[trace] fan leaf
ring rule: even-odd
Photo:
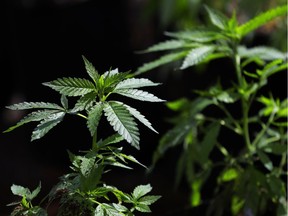
[[[179,39],[185,40],[189,40],[195,42],[202,43],[206,43],[211,42],[218,39],[218,38],[222,36],[218,34],[217,33],[210,30],[202,29],[197,29],[189,31],[171,32],[166,32],[165,35]],[[201,45],[199,44],[194,44],[197,45]]]
[[[84,110],[86,110],[92,107],[95,100],[97,96],[95,92],[91,92],[87,94],[86,94],[77,100],[77,101],[74,107],[70,112],[72,113],[74,112],[78,112]]]
[[[205,58],[215,50],[215,47],[213,46],[203,46],[198,48],[197,48],[190,50],[190,51],[184,60],[180,69],[182,69],[182,70],[194,65],[198,64],[205,60]]]
[[[95,133],[96,133],[97,129],[102,113],[103,108],[103,104],[102,103],[98,103],[89,111],[88,116],[87,125],[92,137]]]
[[[142,123],[150,129],[156,133],[158,133],[152,126],[150,122],[138,111],[134,108],[131,107],[125,104],[124,105],[126,108],[130,113],[132,115]]]
[[[214,10],[215,9],[210,8],[207,6],[205,6],[205,8],[208,13],[211,23],[215,26],[222,30],[225,30],[228,25],[228,20],[226,16],[218,11]]]
[[[67,78],[60,78],[56,80],[49,82],[43,83],[43,85],[50,87],[55,90],[59,92],[61,94],[68,96],[80,96],[84,95],[93,91],[95,91],[95,87],[93,83],[90,81],[86,79],[80,78],[73,78],[69,77]]]
[[[53,103],[39,102],[21,102],[23,103],[19,103],[8,106],[5,107],[12,110],[18,110],[35,109],[50,109],[65,110],[60,106],[58,105]]]
[[[113,70],[106,72],[102,75],[104,79],[104,88],[109,90],[110,91],[109,89],[114,88],[120,82],[126,78],[129,73],[130,72],[124,72],[120,73],[119,74],[118,69],[114,69],[116,70]]]
[[[99,74],[98,72],[92,64],[92,63],[88,61],[85,57],[86,56],[82,56],[83,60],[84,61],[86,70],[88,74],[92,79],[95,83],[96,83],[99,78]]]
[[[15,125],[10,127],[6,130],[5,129],[4,133],[12,131],[17,128],[27,123],[34,121],[40,121],[47,118],[53,114],[60,112],[57,110],[42,110],[40,111],[36,111],[29,114],[23,118]]]
[[[287,14],[287,5],[282,5],[284,6],[280,6],[267,11],[260,14],[254,18],[245,23],[241,25],[237,28],[237,33],[241,35],[242,37],[246,35],[252,31],[266,24],[270,21],[277,17],[281,16],[285,16],[283,15]]]
[[[155,83],[149,80],[150,79],[140,78],[132,78],[124,80],[117,84],[117,85],[114,90],[124,89],[137,88],[143,87],[154,86],[160,85],[160,83]]]
[[[140,198],[144,196],[150,192],[151,192],[152,188],[150,184],[146,184],[148,185],[140,185],[134,188],[132,195],[134,199],[138,200]]]
[[[173,62],[185,57],[186,56],[188,52],[187,51],[183,51],[181,52],[173,53],[164,55],[157,59],[151,62],[147,63],[146,62],[143,66],[139,67],[135,73],[135,75],[138,75],[145,72],[156,68],[162,65]]]
[[[140,90],[136,89],[121,89],[117,90],[114,90],[113,93],[115,93],[128,97],[138,100],[152,102],[162,102],[165,100],[160,99],[154,95],[145,91]]]
[[[53,128],[62,121],[65,115],[65,113],[64,112],[60,112],[49,116],[47,119],[45,119],[39,123],[32,133],[31,141],[42,138],[45,134],[46,134]]]
[[[185,41],[179,40],[166,40],[168,41],[161,42],[152,46],[147,49],[143,51],[140,52],[142,53],[146,53],[151,52],[162,51],[176,49],[185,47],[186,44]]]
[[[129,111],[124,107],[122,103],[118,103],[111,101],[113,102],[105,103],[104,107],[104,111],[105,115],[106,116],[108,121],[115,131],[119,133],[124,139],[134,147],[137,149],[140,149],[139,142],[140,140],[137,125],[134,120]]]
[[[287,53],[284,53],[274,48],[265,46],[260,46],[251,48],[247,48],[243,46],[239,46],[241,47],[238,47],[238,52],[241,58],[253,58],[257,57],[263,60],[271,61],[272,60],[281,59],[283,60],[287,58]]]

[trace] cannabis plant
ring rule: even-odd
[[[23,198],[19,202],[11,204],[17,205],[11,215],[48,215],[42,203],[48,203],[47,209],[52,202],[60,199],[60,204],[58,215],[88,215],[103,216],[134,215],[134,211],[146,212],[150,212],[150,205],[160,198],[161,196],[147,195],[152,189],[151,184],[137,186],[132,193],[126,193],[115,187],[103,182],[102,177],[113,166],[131,169],[128,162],[133,162],[142,165],[134,156],[123,153],[123,148],[119,143],[124,140],[137,149],[140,149],[140,135],[136,120],[139,121],[153,131],[156,132],[149,121],[138,111],[129,105],[117,100],[109,100],[111,94],[116,94],[138,100],[153,102],[161,102],[164,101],[149,93],[138,88],[160,85],[144,78],[129,78],[129,72],[118,72],[118,69],[110,70],[100,75],[91,63],[83,56],[86,70],[91,79],[66,77],[43,83],[45,85],[60,93],[61,97],[61,101],[60,105],[48,102],[23,102],[6,107],[12,110],[33,110],[15,125],[7,129],[5,132],[11,131],[25,124],[32,122],[40,122],[32,132],[31,141],[36,140],[41,138],[62,121],[66,115],[75,115],[85,120],[88,129],[91,136],[91,148],[76,155],[68,151],[71,162],[71,166],[72,172],[61,177],[59,183],[53,187],[51,191],[44,200],[39,205],[33,206],[32,201],[40,191],[40,185],[32,192],[27,188],[16,185],[11,186],[12,193]],[[100,119],[105,117],[116,133],[104,138],[98,138],[97,133]],[[67,102],[70,97],[76,97],[73,107]]]
[[[178,159],[177,166],[176,185],[185,177],[191,192],[190,203],[191,207],[207,204],[207,214],[212,215],[222,215],[227,213],[234,215],[261,215],[265,213],[272,215],[287,215],[286,181],[287,173],[285,167],[287,163],[287,98],[277,98],[269,87],[269,79],[276,74],[282,73],[287,70],[287,54],[268,46],[262,46],[246,47],[243,42],[243,38],[258,28],[279,17],[287,15],[287,6],[280,6],[262,13],[243,24],[238,23],[235,12],[230,19],[220,12],[206,6],[208,21],[207,25],[192,29],[178,32],[167,32],[168,40],[149,47],[144,53],[160,51],[165,52],[161,57],[138,68],[135,74],[140,74],[165,64],[176,61],[180,62],[179,70],[188,69],[198,64],[206,65],[223,57],[232,60],[234,71],[231,71],[235,78],[229,82],[220,76],[213,86],[209,86],[208,89],[194,89],[192,99],[184,98],[166,103],[169,108],[179,114],[170,121],[175,125],[161,139],[158,147],[154,154],[152,167],[156,165],[159,160],[170,149],[182,146],[182,152]],[[209,197],[202,195],[206,187],[213,185],[214,191]],[[220,67],[213,74],[222,69]]]

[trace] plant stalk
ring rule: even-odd
[[[244,140],[247,147],[250,153],[254,151],[254,148],[252,144],[251,143],[249,131],[249,100],[245,98],[244,94],[241,99],[242,111],[242,123]],[[234,53],[234,64],[239,85],[242,90],[244,87],[244,83],[243,78],[241,72],[241,61],[240,57],[237,52],[237,48],[235,46]]]

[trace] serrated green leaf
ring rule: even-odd
[[[146,205],[150,205],[154,203],[161,198],[161,196],[155,195],[150,195],[142,197],[138,200],[138,203]]]
[[[93,104],[96,100],[97,95],[96,94],[95,92],[91,92],[87,94],[86,94],[78,99],[73,109],[69,111],[72,113],[78,112],[83,110],[87,110],[90,109],[93,105]]]
[[[89,177],[90,174],[93,169],[93,168],[95,164],[95,157],[90,158],[82,157],[81,156],[81,161],[80,170],[82,175],[86,177]]]
[[[98,78],[99,80],[99,75],[97,71],[91,62],[90,62],[85,58],[86,57],[82,55],[82,57],[84,61],[86,70],[88,74],[96,84],[97,82]]]
[[[112,92],[118,94],[124,96],[138,100],[152,102],[162,102],[165,100],[160,99],[156,96],[152,94],[142,90],[134,89],[117,89]]]
[[[10,127],[6,130],[5,129],[4,133],[12,131],[17,128],[27,123],[34,121],[40,121],[47,118],[52,115],[59,112],[58,110],[39,110],[41,111],[36,111],[29,114],[23,118],[15,125]]]
[[[127,207],[124,206],[120,204],[112,203],[113,207],[119,212],[124,212],[128,211]]]
[[[259,46],[251,48],[247,48],[243,46],[239,46],[238,48],[238,52],[241,58],[253,58],[257,57],[263,60],[271,61],[272,60],[278,59],[282,59],[282,60],[287,58],[287,53],[284,53],[274,48],[265,46]]]
[[[188,51],[184,51],[180,52],[174,53],[164,55],[157,59],[153,61],[146,63],[142,66],[138,68],[134,75],[138,75],[148,71],[156,68],[162,65],[173,62],[179,60],[183,58],[187,55]]]
[[[81,166],[82,172],[86,171],[86,170],[83,170],[84,166],[86,169],[87,167],[87,175],[84,175],[80,177],[80,184],[79,186],[81,191],[86,192],[90,191],[94,191],[98,186],[101,179],[103,173],[104,165],[102,164],[97,164],[97,165],[93,163],[92,162],[94,158],[89,158],[86,165],[88,166],[86,167],[84,165],[82,160]]]
[[[35,109],[52,109],[63,110],[63,108],[62,107],[58,105],[53,103],[41,102],[21,102],[23,103],[19,103],[8,106],[5,107],[12,110],[18,110]]]
[[[113,205],[105,203],[101,203],[103,204],[100,204],[102,209],[103,209],[105,213],[104,212],[104,216],[122,216],[120,215],[124,216],[126,214],[122,214],[124,213],[118,211]],[[101,210],[100,213],[99,211],[100,215],[102,215]],[[98,216],[98,214],[95,214],[95,216],[97,215]]]
[[[147,205],[141,204],[137,204],[135,207],[136,210],[144,213],[150,213],[151,211],[150,207]]]
[[[143,167],[147,169],[147,167],[138,161],[134,156],[130,155],[120,154],[122,157],[128,160],[130,160],[130,161],[142,166]]]
[[[118,68],[104,72],[102,76],[103,76],[103,78],[111,77],[117,74],[119,74]]]
[[[198,64],[205,60],[206,57],[210,54],[214,52],[215,48],[214,46],[204,46],[190,50],[188,54],[185,58],[180,68],[182,70],[187,68]]]
[[[138,111],[136,109],[129,106],[125,104],[123,104],[130,113],[132,115],[137,119],[143,124],[156,133],[158,133],[152,126],[150,122]]]
[[[107,165],[118,167],[126,169],[128,169],[132,170],[133,168],[126,165],[125,164],[118,161],[115,161],[117,160],[113,157],[106,157],[105,160],[104,164]]]
[[[185,41],[179,40],[166,40],[168,41],[161,42],[152,46],[145,50],[140,52],[141,53],[146,53],[150,52],[163,51],[168,50],[177,49],[185,47],[186,44]]]
[[[108,137],[105,140],[101,141],[103,140],[98,141],[97,145],[100,147],[101,147],[112,144],[120,142],[125,139],[120,135],[117,133],[118,134],[114,134]]]
[[[284,71],[282,72],[285,72],[286,71],[288,67],[288,63],[287,62],[283,62],[282,64],[271,66],[273,67],[266,67],[262,70],[260,75],[265,78],[267,78],[272,75],[278,72]]]
[[[148,193],[151,192],[152,188],[150,184],[145,184],[147,185],[140,185],[134,188],[133,192],[132,193],[133,198],[136,200],[140,199],[142,197]]]
[[[189,31],[171,32],[165,32],[165,35],[176,38],[182,40],[188,40],[201,43],[206,43],[211,42],[221,37],[221,35],[216,32],[210,30],[202,29],[194,29]],[[202,44],[197,44],[200,45]],[[195,45],[197,45],[196,43]]]
[[[33,190],[31,194],[31,191],[29,189],[22,186],[13,184],[11,187],[11,190],[14,195],[20,196],[24,198],[26,201],[26,198],[28,202],[32,201],[39,193],[41,189],[41,184],[40,182],[36,189]]]
[[[46,134],[53,128],[62,121],[65,115],[65,113],[64,112],[60,112],[49,116],[48,118],[40,122],[34,130],[33,130],[31,138],[31,141],[42,138],[45,134]]]
[[[269,10],[260,14],[247,22],[237,27],[237,33],[241,35],[242,37],[246,35],[250,32],[266,24],[270,21],[276,18],[276,17],[283,16],[286,14],[287,14],[287,5],[283,5]]]
[[[155,83],[149,80],[150,79],[140,78],[128,78],[130,79],[126,79],[117,84],[114,90],[125,89],[138,88],[142,87],[155,86],[160,85],[160,83]]]
[[[30,190],[29,189],[22,186],[13,184],[11,187],[11,190],[14,195],[17,195],[23,197],[30,196],[31,194]]]
[[[117,84],[123,80],[128,76],[129,72],[123,72],[119,73],[117,68],[117,72],[112,72],[116,70],[114,70],[107,72],[102,75],[104,78],[104,88],[106,89],[105,92],[108,93],[114,89]],[[107,90],[108,88],[108,92]]]
[[[41,189],[41,182],[38,183],[40,184],[36,187],[37,188],[33,190],[30,197],[27,196],[27,199],[30,200],[34,199],[39,193]]]
[[[68,100],[66,96],[65,95],[61,95],[61,103],[65,110],[66,109],[67,111],[68,107]]]
[[[206,4],[205,8],[208,13],[211,23],[215,26],[222,30],[225,30],[227,28],[228,24],[228,18],[223,14],[219,11],[215,10],[211,8],[209,8]]]
[[[80,96],[84,95],[93,91],[95,91],[95,87],[93,83],[90,81],[86,79],[80,78],[73,78],[70,77],[66,78],[59,78],[56,80],[49,82],[43,83],[43,85],[47,86],[57,91],[61,94],[68,96]]]
[[[115,102],[108,102],[110,103],[105,103],[104,107],[105,117],[106,115],[108,121],[115,131],[119,133],[125,140],[133,146],[138,149],[140,148],[139,143],[139,139],[140,141],[137,125],[134,120],[130,113],[123,105],[123,104]]]
[[[92,136],[96,133],[99,122],[102,115],[103,105],[102,103],[98,103],[93,107],[92,107],[88,113],[87,125],[91,135]]]
[[[106,216],[105,213],[104,209],[101,204],[97,206],[94,213],[94,216]]]

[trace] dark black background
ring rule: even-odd
[[[7,105],[24,101],[43,101],[59,103],[60,99],[59,94],[40,84],[61,77],[87,77],[81,55],[85,55],[95,66],[100,73],[107,71],[110,67],[117,68],[121,71],[134,70],[150,58],[149,55],[136,55],[134,51],[146,48],[154,43],[162,32],[157,31],[157,26],[152,17],[146,18],[143,11],[145,1],[139,2],[123,0],[105,1],[70,1],[57,4],[57,1],[42,0],[29,1],[5,0],[1,4],[1,63],[1,132],[16,123],[26,113],[20,112],[12,112],[4,108]],[[20,128],[10,133],[1,134],[0,162],[1,166],[0,192],[0,215],[8,215],[12,207],[4,206],[17,198],[11,194],[10,187],[13,183],[34,189],[41,180],[42,190],[39,196],[44,196],[58,180],[59,176],[69,171],[69,164],[66,149],[76,152],[90,147],[90,137],[84,121],[75,117],[67,117],[67,119],[42,139],[30,143],[30,136],[35,124],[31,124]],[[147,176],[144,168],[135,166],[135,171],[129,171],[117,169],[105,176],[108,184],[113,184],[127,192],[132,190],[136,185],[150,183],[154,187],[153,194],[160,194],[164,197],[153,207],[154,215],[163,214],[183,202],[185,197],[180,194],[187,192],[173,189],[173,172],[171,168],[174,163],[170,160],[158,168],[151,174]],[[166,130],[163,124],[166,109],[164,104],[141,103],[130,100],[128,102],[135,107],[148,118],[159,133],[159,135],[140,125],[141,141],[141,151],[135,150],[127,144],[124,149],[137,157],[143,164],[150,165],[153,151],[156,147],[160,135]],[[177,97],[176,91],[181,90],[181,86],[168,88],[168,84],[164,84],[149,90],[161,98],[168,100]],[[162,82],[168,79],[156,74],[146,74],[142,77],[147,77],[156,82]],[[109,133],[109,129],[104,126],[99,133],[105,135]],[[172,172],[165,172],[164,167],[170,168]],[[173,82],[181,82],[181,77]]]

